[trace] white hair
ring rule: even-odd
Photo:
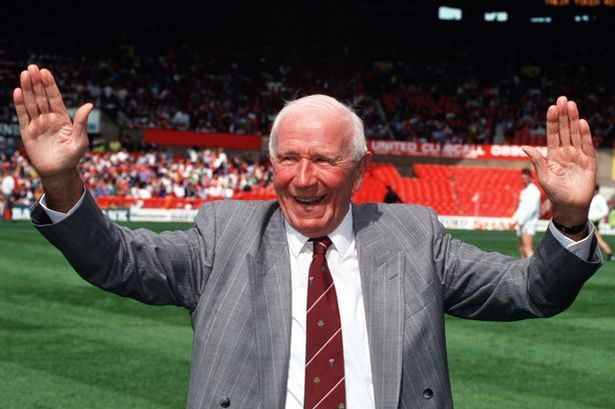
[[[325,113],[337,113],[343,118],[345,118],[352,132],[351,153],[353,160],[358,161],[364,156],[367,151],[363,121],[358,116],[350,107],[343,104],[332,97],[320,94],[315,94],[287,102],[282,110],[276,116],[271,129],[269,141],[269,154],[273,159],[275,150],[277,133],[280,124],[285,117],[292,113],[296,113],[306,109],[315,109]]]

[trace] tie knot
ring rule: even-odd
[[[326,253],[327,249],[331,246],[332,242],[328,236],[323,236],[325,237],[322,237],[310,239],[314,244],[313,245],[313,254],[316,255],[322,255]]]

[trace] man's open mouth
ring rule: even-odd
[[[322,196],[308,197],[301,197],[293,196],[294,200],[298,203],[304,205],[312,205],[320,203],[324,198],[325,197],[323,194]]]

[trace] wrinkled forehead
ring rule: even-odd
[[[278,130],[276,140],[278,146],[290,139],[301,138],[307,143],[311,142],[324,143],[333,143],[342,146],[346,146],[351,143],[352,133],[352,124],[347,115],[343,112],[307,107],[303,107],[302,109],[289,112],[281,119]]]

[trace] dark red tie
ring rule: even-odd
[[[311,239],[314,247],[312,261],[309,268],[307,302],[306,329],[307,334],[304,409],[345,409],[345,398],[344,363],[341,324],[335,288],[326,260],[326,251],[332,243],[328,236],[315,239]]]

